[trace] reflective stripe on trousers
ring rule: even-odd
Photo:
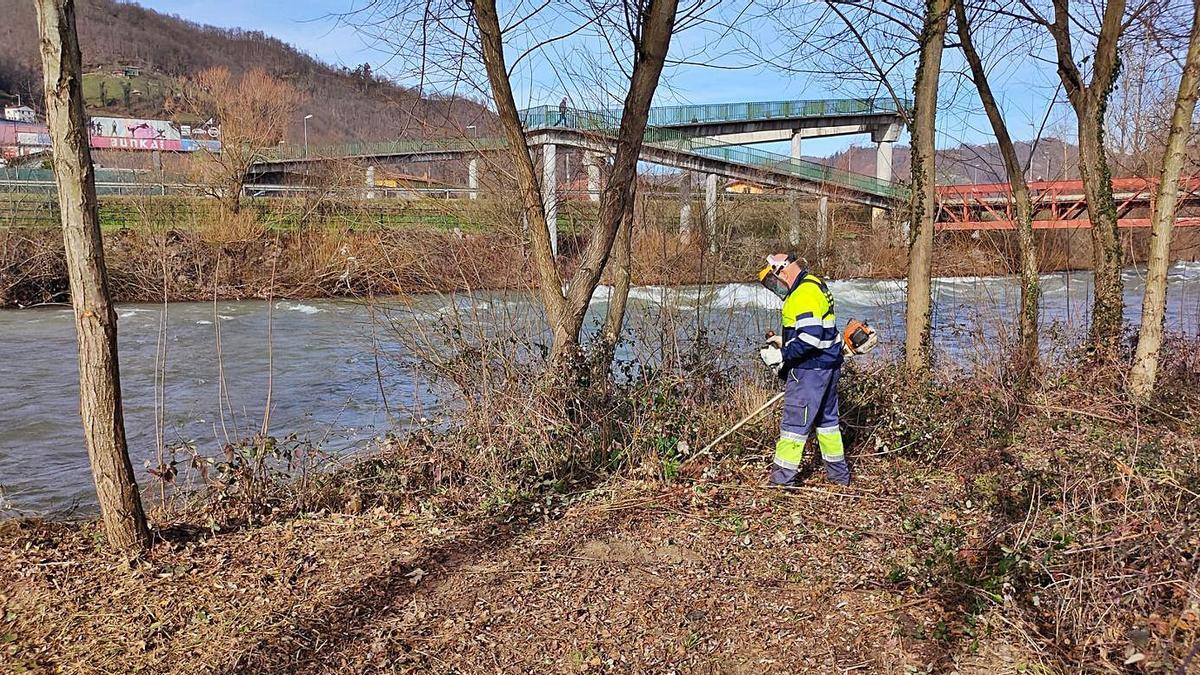
[[[822,458],[827,462],[844,462],[844,448],[839,426],[839,407],[837,385],[841,369],[818,370],[794,369],[789,372],[785,386],[784,407],[780,435],[773,460],[775,464],[786,469],[796,469],[802,464],[804,447],[807,440],[815,431]]]

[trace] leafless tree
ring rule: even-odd
[[[596,363],[600,367],[607,369],[612,360],[613,352],[619,340],[632,281],[632,243],[636,194],[628,200],[614,247],[614,253],[609,262],[609,267],[613,277],[613,289],[597,349]],[[634,191],[636,193],[636,179]]]
[[[1025,168],[1020,163],[1017,152],[1002,111],[992,89],[985,65],[976,47],[974,32],[978,32],[968,14],[965,0],[955,0],[954,7],[960,47],[970,68],[971,77],[996,138],[1012,193],[1020,264],[1021,294],[1018,327],[1018,345],[1013,364],[1018,380],[1023,390],[1038,362],[1038,326],[1040,290],[1039,270],[1032,224],[1032,206],[1030,193],[1025,177]]]
[[[1138,400],[1147,401],[1153,393],[1165,320],[1167,273],[1172,232],[1179,193],[1179,177],[1185,161],[1186,145],[1192,130],[1192,121],[1200,88],[1200,0],[1193,0],[1192,19],[1187,51],[1183,65],[1162,164],[1153,216],[1151,246],[1142,309],[1141,325],[1129,385],[1130,392]]]
[[[941,65],[951,0],[927,0],[915,80],[911,131],[912,195],[910,225],[908,283],[906,301],[906,326],[905,357],[907,369],[914,374],[924,374],[930,366],[932,352],[931,337],[931,283],[933,234],[936,216],[935,189],[935,134]]]
[[[257,68],[237,77],[224,67],[205,69],[184,85],[184,101],[192,114],[202,118],[210,118],[219,123],[221,132],[221,148],[219,152],[200,151],[195,164],[200,183],[207,186],[213,196],[218,197],[228,213],[236,214],[240,211],[242,191],[250,168],[281,141],[300,100],[300,95],[292,85]]]
[[[1118,343],[1123,315],[1122,253],[1118,230],[1118,214],[1114,199],[1105,138],[1107,108],[1121,65],[1120,42],[1128,27],[1152,0],[1129,9],[1126,0],[1100,0],[1073,7],[1070,0],[1052,0],[1050,9],[1033,5],[1034,0],[1018,0],[1025,19],[1044,28],[1053,39],[1057,72],[1076,117],[1079,153],[1079,168],[1092,227],[1094,290],[1090,342],[1099,353],[1111,354]],[[1090,65],[1090,74],[1083,71],[1081,64]]]
[[[64,246],[77,334],[80,381],[80,407],[86,443],[106,533],[111,545],[121,551],[137,551],[149,547],[150,536],[134,473],[127,453],[118,362],[117,319],[110,297],[97,206],[94,176],[83,104],[81,59],[75,24],[73,0],[37,0],[36,4],[47,111],[64,238]]]
[[[1153,178],[1159,173],[1178,91],[1179,62],[1186,47],[1190,19],[1182,16],[1186,3],[1169,0],[1159,0],[1137,15],[1137,19],[1128,29],[1120,51],[1122,64],[1106,114],[1106,143],[1114,175]]]
[[[505,140],[511,149],[510,165],[528,232],[531,255],[539,281],[539,294],[554,338],[550,356],[554,372],[568,371],[582,364],[580,338],[585,313],[612,253],[620,230],[632,208],[638,160],[652,98],[660,80],[674,32],[701,21],[706,6],[704,0],[695,0],[681,8],[676,0],[584,0],[560,3],[517,3],[501,12],[494,0],[447,0],[429,3],[412,0],[376,0],[359,12],[353,22],[412,62],[424,86],[484,92],[492,99]],[[612,113],[612,128],[602,132],[614,150],[600,200],[599,216],[584,245],[574,275],[565,280],[556,262],[543,197],[543,184],[532,158],[513,84],[517,69],[584,34],[611,56],[612,84],[620,109]],[[625,264],[612,271],[618,281],[617,294],[627,291]],[[606,334],[619,334],[618,321],[623,313],[614,308]],[[618,252],[617,261],[625,260],[623,243]]]

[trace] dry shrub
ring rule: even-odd
[[[1194,341],[1169,350],[1175,356],[1164,366],[1159,394],[1151,407],[1139,408],[1125,399],[1119,387],[1099,387],[1085,365],[1069,363],[1048,370],[1024,402],[989,375],[949,373],[931,383],[909,383],[900,364],[883,365],[869,373],[850,373],[843,391],[844,426],[855,458],[887,456],[900,472],[943,473],[963,487],[963,509],[951,519],[923,512],[922,495],[910,495],[905,524],[924,543],[911,558],[898,564],[889,581],[939,596],[939,602],[952,610],[949,632],[973,640],[983,664],[1017,650],[1026,661],[1071,670],[1118,672],[1125,663],[1152,671],[1179,672],[1200,637],[1200,426],[1200,381]],[[1104,368],[1129,368],[1127,363]]]
[[[267,227],[260,219],[258,213],[251,209],[245,209],[237,212],[219,211],[215,213],[201,224],[198,233],[203,241],[214,244],[226,244],[248,242],[263,237],[267,231]]]
[[[1119,664],[1144,662],[1141,667],[1182,672],[1190,649],[1200,638],[1200,505],[1200,448],[1196,441],[1196,408],[1184,418],[1157,417],[1151,410],[1140,413],[1115,396],[1063,387],[1048,393],[1044,406],[1055,411],[1027,420],[1013,440],[1014,464],[975,475],[972,483],[979,500],[993,500],[1009,515],[995,536],[993,602],[1037,642],[1046,655],[1060,663],[1108,670]]]
[[[872,231],[858,237],[855,241],[857,245],[858,259],[855,271],[845,270],[853,277],[904,277],[907,269],[907,247],[897,244],[894,235],[885,231]]]
[[[0,307],[27,306],[50,302],[64,302],[68,300],[68,284],[61,232],[55,228],[0,228]]]

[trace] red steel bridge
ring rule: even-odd
[[[965,230],[1006,230],[1015,228],[1015,206],[1010,183],[946,185],[937,187],[937,229],[942,231]],[[1046,230],[1087,228],[1091,226],[1082,181],[1037,181],[1029,183],[1033,209],[1033,228]],[[1139,178],[1117,178],[1112,181],[1119,226],[1126,228],[1148,227],[1154,208],[1158,181]],[[1200,175],[1181,179],[1176,227],[1200,227]]]

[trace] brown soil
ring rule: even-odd
[[[915,541],[899,532],[898,499],[914,497],[892,481],[866,476],[854,490],[838,492],[819,484],[786,492],[755,488],[758,476],[746,470],[715,482],[675,485],[624,481],[592,492],[557,513],[528,512],[513,520],[450,524],[419,516],[376,511],[295,519],[240,532],[190,539],[178,534],[131,567],[96,548],[91,527],[9,525],[4,550],[5,659],[17,666],[65,671],[138,672],[796,672],[803,669],[859,669],[868,672],[901,672],[905,666],[943,662],[947,646],[930,637],[946,609],[938,593],[915,594],[885,582],[891,559]],[[950,493],[938,499],[950,509]]]

